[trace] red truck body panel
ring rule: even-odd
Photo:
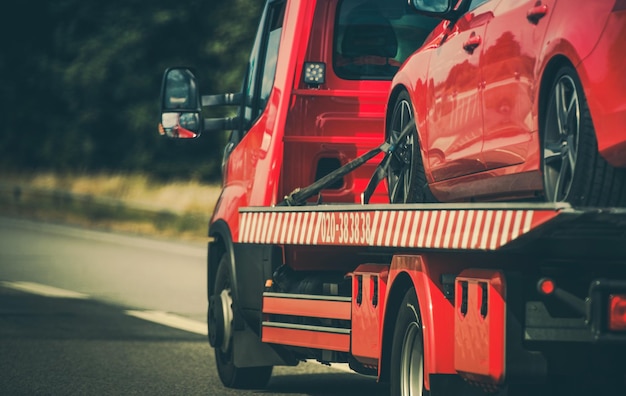
[[[458,275],[455,281],[455,298],[454,365],[455,370],[470,379],[479,382],[491,384],[502,384],[505,378],[505,362],[506,308],[505,279],[499,271],[479,270],[465,270]],[[466,302],[460,301],[464,296],[468,296]]]

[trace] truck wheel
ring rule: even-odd
[[[215,278],[214,294],[210,298],[208,315],[209,333],[210,341],[214,348],[217,369],[220,380],[227,387],[241,389],[256,389],[265,387],[271,376],[273,366],[239,368],[234,365],[233,340],[233,306],[234,302],[231,292],[231,285],[232,281],[229,258],[225,253],[219,263]]]
[[[397,317],[393,338],[391,356],[391,396],[418,396],[429,395],[423,385],[424,373],[423,366],[424,368],[423,343],[421,321],[418,312],[418,304],[415,289],[412,288],[408,290],[403,299]]]
[[[404,130],[414,118],[412,105],[407,91],[402,91],[397,98],[390,117],[387,121],[387,137],[389,142],[396,145],[387,172],[387,181],[390,203],[435,202],[426,181],[416,128],[413,126],[411,132],[401,140],[398,139]]]
[[[542,131],[543,156],[542,167],[545,199],[550,202],[568,202],[574,205],[591,206],[623,206],[626,202],[626,172],[622,169],[613,168],[598,153],[595,131],[581,83],[574,69],[568,65],[559,70],[552,86]]]

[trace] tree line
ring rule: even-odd
[[[194,141],[174,141],[158,136],[156,129],[159,118],[159,95],[163,70],[171,66],[189,66],[196,70],[203,93],[221,93],[238,91],[263,4],[262,0],[190,0],[185,2],[169,0],[110,0],[34,0],[30,2],[12,2],[0,16],[0,98],[3,104],[0,140],[0,169],[15,171],[104,172],[144,172],[159,178],[190,178],[213,181],[220,177],[221,152],[226,138],[225,133],[205,134]]]

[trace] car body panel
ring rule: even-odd
[[[427,153],[427,162],[435,182],[485,170],[481,158],[483,123],[479,102],[481,77],[479,70],[481,45],[471,52],[463,48],[470,40],[481,40],[490,17],[490,12],[482,12],[481,7],[461,18],[451,29],[450,33],[443,36],[438,48],[431,52],[431,62],[439,67],[429,69],[428,83],[433,85],[433,97],[429,107],[432,108],[426,130],[431,131],[422,142]]]
[[[533,115],[533,104],[538,88],[538,83],[534,66],[537,62],[555,1],[551,0],[542,0],[541,6],[545,12],[538,11],[534,13],[538,19],[529,19],[528,14],[539,7],[535,0],[529,1],[499,1],[493,10],[494,16],[487,29],[481,60],[483,81],[483,92],[484,134],[483,157],[487,169],[494,169],[523,163],[528,156],[533,135],[538,132],[536,119]]]
[[[478,54],[478,61],[461,52],[453,39],[442,40],[448,21],[442,21],[425,45],[408,58],[394,79],[388,106],[392,106],[394,94],[403,89],[407,90],[413,103],[426,177],[433,195],[441,201],[493,200],[531,198],[542,195],[543,185],[541,171],[542,156],[540,131],[542,112],[551,90],[554,76],[559,67],[568,64],[576,68],[586,97],[596,132],[599,152],[612,166],[626,167],[626,99],[626,74],[621,71],[624,60],[623,44],[626,40],[626,6],[623,1],[503,0],[487,0],[461,17],[456,25],[448,28],[454,35],[463,30],[468,22],[480,15],[486,20],[485,26],[468,33],[482,36],[472,56]],[[443,94],[442,75],[448,75],[453,68],[475,73],[465,79],[457,77],[444,89],[452,93],[463,93],[470,103],[460,103]],[[481,131],[477,136],[476,121],[479,113],[483,119]],[[475,109],[473,115],[468,117],[468,109]],[[448,120],[444,122],[440,114],[445,114]]]
[[[626,73],[624,73],[624,63],[626,44],[626,10],[620,9],[609,14],[605,27],[593,48],[576,68],[584,85],[598,140],[598,148],[601,155],[612,165],[616,167],[626,167],[626,109]]]

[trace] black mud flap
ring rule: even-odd
[[[234,332],[233,337],[234,363],[238,368],[277,365],[296,365],[298,362],[289,351],[280,346],[263,343],[261,339],[262,307],[262,299],[266,280],[271,278],[273,273],[282,263],[282,250],[278,247],[270,245],[250,244],[242,244],[234,243],[235,266],[238,294],[238,300],[233,308],[234,314]]]

